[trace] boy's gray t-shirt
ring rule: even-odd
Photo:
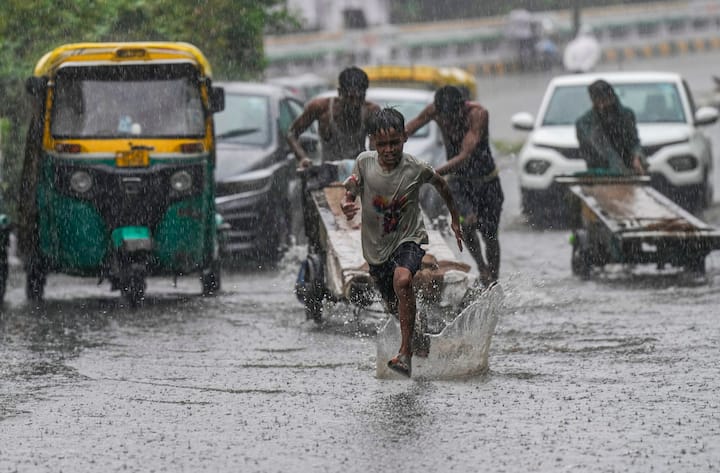
[[[428,238],[419,204],[419,191],[422,184],[429,182],[434,175],[434,171],[431,166],[405,153],[397,167],[390,171],[384,170],[379,163],[376,151],[365,151],[358,156],[353,171],[362,205],[362,225],[361,236],[364,259],[371,265],[380,265],[389,259],[392,254],[402,243],[411,241],[419,244],[428,243]]]

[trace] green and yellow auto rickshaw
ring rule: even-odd
[[[27,274],[26,294],[30,300],[42,299],[47,275],[54,272],[110,280],[112,290],[120,290],[133,307],[143,301],[147,276],[199,274],[203,294],[210,295],[219,290],[218,229],[221,223],[215,212],[214,185],[215,148],[213,114],[224,108],[224,90],[212,86],[210,65],[199,49],[187,43],[159,42],[132,42],[124,43],[79,43],[60,46],[41,58],[26,85],[35,105],[27,137],[20,203],[19,249]]]

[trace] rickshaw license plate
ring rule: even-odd
[[[133,149],[129,151],[120,151],[116,153],[116,165],[119,167],[148,167],[150,162],[149,155],[149,151],[146,149]]]

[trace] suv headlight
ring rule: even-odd
[[[668,164],[671,166],[674,171],[679,172],[689,171],[694,169],[698,167],[698,160],[695,156],[689,155],[680,155],[678,156],[674,156],[668,160]]]
[[[70,178],[70,186],[72,190],[78,193],[84,193],[88,191],[92,188],[93,182],[92,178],[88,172],[84,171],[75,171]]]
[[[547,171],[551,164],[549,161],[541,159],[531,159],[526,162],[524,169],[528,174],[538,175],[542,175]]]

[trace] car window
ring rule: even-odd
[[[218,140],[225,140],[255,146],[265,146],[271,143],[272,129],[269,100],[267,96],[236,94],[226,94],[224,111],[214,114],[216,136]]]
[[[613,84],[615,92],[623,105],[633,110],[638,123],[658,123],[665,122],[682,123],[686,121],[681,99],[674,83],[668,82]],[[542,126],[567,125],[573,125],[579,117],[591,108],[591,104],[586,85],[556,87],[553,93],[542,121]]]

